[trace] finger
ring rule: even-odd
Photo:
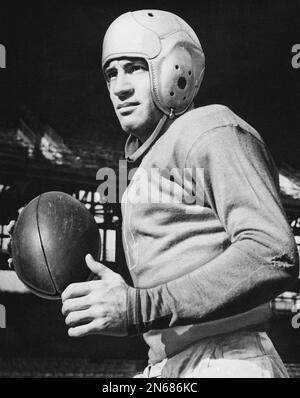
[[[11,235],[12,235],[16,221],[15,220],[11,220],[8,225],[7,228],[8,234]]]
[[[96,328],[96,322],[95,320],[86,324],[75,327],[72,327],[68,329],[68,335],[71,337],[80,337],[92,334],[95,332]]]
[[[67,287],[63,292],[61,296],[61,298],[63,302],[68,299],[78,297],[85,296],[89,294],[93,288],[93,286],[97,281],[92,280],[92,281],[81,282],[77,283],[73,283],[67,286]]]
[[[7,250],[10,255],[12,255],[12,239],[10,239],[7,246]]]
[[[81,297],[70,299],[65,300],[62,307],[62,312],[63,316],[67,316],[70,312],[75,311],[80,311],[89,308],[90,304],[88,296],[83,296]]]
[[[107,268],[102,264],[94,260],[94,259],[91,254],[87,254],[85,258],[86,262],[87,265],[92,272],[98,276],[101,277],[103,273]]]
[[[8,262],[8,267],[13,270],[14,269],[13,260],[14,259],[10,258],[6,261]]]
[[[93,320],[93,318],[91,315],[91,311],[89,310],[85,310],[81,311],[78,311],[72,312],[66,317],[65,321],[66,325],[71,326],[79,326],[79,325],[84,323],[85,324]]]

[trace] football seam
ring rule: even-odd
[[[55,290],[55,294],[54,295],[60,294],[55,282],[51,274],[47,259],[41,235],[39,223],[39,205],[42,195],[40,195],[38,199],[37,207],[36,211],[37,225],[38,233],[42,250],[43,252],[45,262],[49,275]],[[50,298],[53,295],[49,295]]]
[[[61,297],[57,291],[55,295],[50,295],[46,293],[45,293],[34,286],[33,286],[28,283],[24,281],[23,280],[24,285],[29,288],[31,292],[40,297],[46,299],[53,300],[60,300],[61,298]]]

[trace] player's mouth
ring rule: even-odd
[[[125,102],[123,103],[118,105],[117,108],[120,114],[122,115],[126,115],[132,113],[134,110],[139,104],[139,102]]]

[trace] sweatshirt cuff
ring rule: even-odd
[[[128,335],[130,336],[138,334],[140,334],[143,332],[140,327],[141,321],[139,318],[140,310],[139,311],[140,305],[139,289],[131,287],[129,287],[127,291],[127,327]]]
[[[127,291],[127,331],[129,336],[144,333],[152,329],[162,329],[170,327],[172,323],[173,315],[171,310],[163,298],[164,292],[163,286],[158,286],[156,287],[147,289],[145,288],[140,289],[138,288],[129,287]]]

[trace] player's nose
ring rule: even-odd
[[[115,85],[114,83],[113,91],[114,95],[120,98],[126,97],[130,95],[134,92],[134,88],[132,83],[129,77],[126,73],[122,72],[120,72],[116,78]]]

